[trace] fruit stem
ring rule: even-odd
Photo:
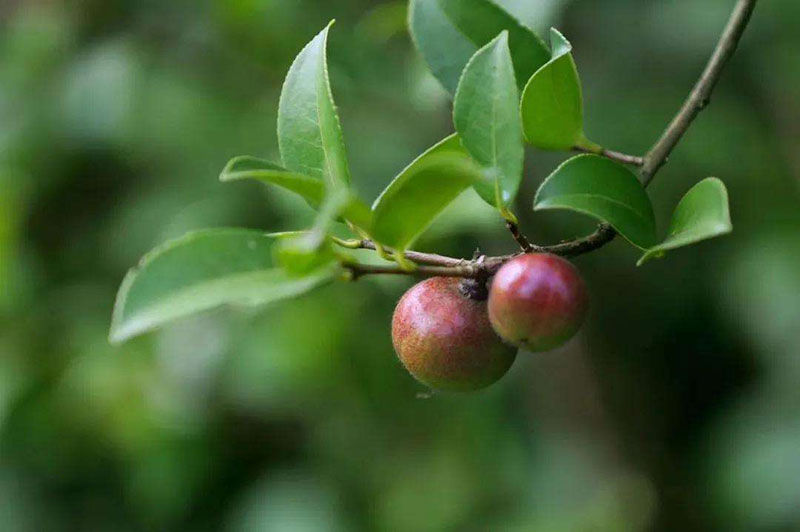
[[[518,244],[524,253],[528,253],[532,251],[533,247],[530,243],[526,236],[522,233],[517,222],[506,219],[506,226],[510,232],[512,236]]]
[[[464,297],[476,301],[487,301],[489,294],[486,279],[468,278],[464,278],[459,283],[459,290]]]

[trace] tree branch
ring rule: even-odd
[[[726,26],[703,72],[681,108],[655,144],[643,158],[603,149],[599,154],[616,161],[641,167],[640,173],[643,186],[647,187],[668,158],[701,110],[707,106],[714,88],[719,80],[724,67],[733,55],[752,15],[757,0],[738,0]],[[485,257],[480,262],[412,251],[408,251],[404,254],[407,259],[421,265],[411,272],[394,265],[378,266],[342,263],[356,277],[372,274],[394,274],[482,278],[494,274],[505,262],[520,254],[492,257]],[[509,222],[507,227],[525,252],[545,252],[567,257],[580,255],[600,248],[615,239],[616,231],[608,224],[600,224],[595,232],[588,236],[552,246],[533,246],[520,232],[516,224]],[[375,244],[369,240],[361,240],[351,247],[376,250]],[[574,148],[579,151],[588,151],[580,148]]]
[[[656,144],[652,148],[644,158],[644,164],[641,172],[643,185],[647,186],[686,132],[697,115],[709,104],[711,93],[719,80],[723,69],[735,51],[754,10],[757,0],[738,0],[730,18],[710,59],[699,79],[681,108]]]
[[[723,69],[735,51],[754,10],[757,0],[738,0],[730,18],[703,72],[681,108],[660,138],[643,159],[643,163],[640,173],[643,186],[647,187],[652,181],[658,171],[665,163],[671,153],[697,116],[709,104],[711,94],[721,75]],[[616,232],[607,225],[603,223],[594,234],[564,245],[578,245],[573,256],[598,249],[614,239]]]

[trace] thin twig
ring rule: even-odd
[[[373,265],[345,262],[341,265],[351,272],[354,280],[366,275],[382,274],[395,275],[408,275],[445,277],[476,278],[487,275],[482,266],[464,261],[466,265],[460,266],[431,266],[421,265],[412,270],[407,270],[402,268],[398,265]]]
[[[644,163],[644,159],[643,157],[631,155],[611,150],[604,149],[604,148],[597,152],[587,148],[579,146],[575,146],[573,149],[580,152],[587,153],[593,153],[621,163],[641,167]]]
[[[523,252],[528,253],[532,251],[533,247],[530,243],[526,236],[522,233],[517,223],[510,220],[506,220],[506,226],[512,235],[512,236],[518,244]]]
[[[643,185],[647,186],[673,150],[698,114],[710,103],[710,97],[713,90],[720,78],[724,67],[734,53],[750,19],[756,4],[758,0],[738,0],[733,12],[711,57],[703,72],[681,108],[656,144],[652,148],[644,158],[644,164],[641,172]]]
[[[601,223],[595,232],[588,236],[559,244],[551,246],[542,247],[542,251],[566,257],[573,257],[596,250],[613,240],[616,236],[616,232],[609,224]]]
[[[451,267],[464,265],[469,263],[469,260],[450,257],[442,255],[412,251],[405,251],[404,257],[418,264],[425,265],[445,267]],[[376,250],[377,248],[374,242],[367,239],[358,241],[358,246],[352,246],[356,249],[361,249]],[[397,253],[392,248],[385,248],[391,254]]]

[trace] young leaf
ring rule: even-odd
[[[570,150],[578,145],[590,149],[596,147],[586,139],[583,130],[583,106],[581,85],[574,60],[571,53],[571,44],[555,29],[551,29],[552,59],[532,75],[523,92],[521,110],[525,137],[529,143],[539,148],[549,150]]]
[[[464,190],[485,180],[482,170],[469,157],[454,151],[438,150],[434,147],[399,174],[383,192],[373,205],[373,236],[379,243],[402,252],[429,226],[437,215]]]
[[[324,182],[304,174],[289,171],[268,161],[250,156],[239,156],[230,160],[220,174],[220,181],[227,182],[249,179],[257,180],[263,183],[279,186],[303,197],[310,206],[315,209],[319,207],[325,195],[325,187]]]
[[[409,24],[412,37],[416,46],[436,77],[451,94],[455,93],[463,69],[475,52],[493,39],[504,30],[509,31],[509,42],[519,89],[523,88],[525,83],[536,70],[548,61],[549,53],[546,46],[536,34],[491,0],[410,0]]]
[[[290,68],[281,93],[278,116],[278,136],[280,151],[284,166],[289,170],[323,180],[332,188],[343,188],[348,186],[350,178],[342,134],[329,83],[326,52],[329,24],[299,54]]]
[[[508,43],[508,32],[504,31],[476,53],[465,68],[456,93],[454,105],[454,123],[463,145],[479,164],[496,170],[496,180],[491,186],[476,185],[476,191],[485,201],[503,211],[516,195],[522,175],[524,152],[522,129],[519,113],[519,93],[515,80],[513,66]]]
[[[240,156],[232,159],[225,167],[220,175],[220,180],[224,182],[252,179],[268,184],[279,186],[303,197],[312,208],[318,209],[322,203],[325,195],[325,185],[323,181],[301,174],[289,171],[265,160],[247,156]],[[361,200],[351,193],[348,201],[342,210],[341,215],[348,220],[365,230],[369,230],[371,217],[370,209]]]
[[[348,205],[352,197],[348,190],[338,190],[331,193],[325,200],[321,206],[312,229],[295,236],[282,238],[276,248],[276,259],[291,276],[306,275],[326,264],[334,261],[336,257],[333,251],[328,238],[330,230],[334,222]]]
[[[651,203],[643,187],[632,172],[620,164],[600,156],[590,154],[573,157],[561,165],[542,184],[537,192],[534,202],[534,210],[565,209],[589,215],[607,223],[632,244],[645,250],[655,244],[655,219]]]
[[[167,243],[147,254],[138,266],[129,271],[120,288],[115,305],[109,339],[116,343],[160,326],[172,320],[225,304],[258,305],[298,295],[333,278],[334,269],[321,270],[305,278],[288,278],[284,271],[272,266],[272,247],[275,239],[258,231],[240,229],[215,229],[195,232]]]
[[[325,239],[319,242],[315,242],[312,235],[307,233],[298,236],[284,238],[277,242],[275,248],[275,254],[276,260],[291,278],[303,277],[335,261],[337,257],[329,240]]]
[[[721,180],[711,177],[701,181],[689,190],[680,201],[673,214],[667,238],[662,243],[647,250],[636,265],[640,265],[652,258],[663,256],[666,251],[695,243],[732,232],[732,226],[730,218],[727,189]]]

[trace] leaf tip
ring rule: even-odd
[[[640,267],[653,259],[659,259],[665,257],[665,252],[662,250],[657,250],[651,249],[645,251],[645,252],[636,263],[636,267]]]
[[[228,161],[221,171],[218,178],[220,182],[227,182],[232,180],[231,175],[231,170],[235,165],[239,161],[240,157],[234,157]]]
[[[551,46],[553,59],[564,55],[572,51],[572,45],[558,29],[551,27],[550,30]]]
[[[116,326],[112,323],[108,336],[108,342],[113,346],[118,346],[124,343],[128,338],[128,337],[120,332],[120,328]]]

